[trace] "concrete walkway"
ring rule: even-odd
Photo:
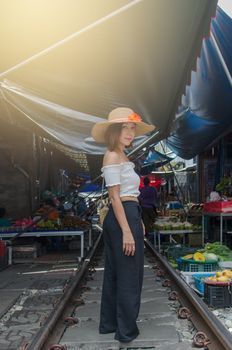
[[[65,344],[68,350],[89,350],[143,349],[151,349],[167,350],[170,346],[172,350],[187,350],[192,349],[190,339],[182,340],[182,333],[188,329],[188,321],[179,320],[176,315],[176,309],[175,302],[168,301],[168,290],[162,286],[161,281],[155,277],[155,273],[146,259],[144,273],[144,281],[142,293],[142,302],[138,322],[138,326],[140,330],[140,334],[133,342],[126,344],[120,343],[114,339],[114,334],[99,335],[98,331],[101,291],[103,275],[103,262],[101,261],[97,270],[93,276],[93,280],[87,283],[91,290],[84,292],[82,296],[85,301],[85,305],[79,306],[76,310],[75,315],[79,320],[78,324],[67,328],[59,344]]]

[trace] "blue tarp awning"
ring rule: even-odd
[[[146,175],[150,173],[160,167],[168,163],[174,159],[175,158],[175,154],[173,157],[171,157],[165,154],[163,154],[157,151],[149,151],[148,155],[141,166],[140,170],[140,174],[142,175]]]
[[[216,17],[212,20],[210,36],[204,39],[200,58],[198,58],[196,72],[192,72],[191,85],[186,87],[186,93],[182,100],[182,105],[180,108],[170,135],[167,140],[167,144],[176,154],[185,159],[189,159],[200,153],[207,147],[227,132],[231,131],[232,125],[232,20],[223,10],[217,7]]]

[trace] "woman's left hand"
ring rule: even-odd
[[[130,256],[134,256],[135,252],[135,242],[132,233],[130,231],[127,231],[123,232],[123,251],[125,255]]]

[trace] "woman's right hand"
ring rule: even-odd
[[[129,256],[133,256],[135,253],[135,242],[132,234],[129,230],[128,232],[123,232],[123,251],[125,255]]]

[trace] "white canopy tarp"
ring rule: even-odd
[[[1,27],[0,36],[1,49],[0,72],[0,118],[16,120],[19,114],[25,116],[62,143],[88,153],[101,153],[102,149],[91,140],[90,133],[93,123],[107,117],[110,110],[118,106],[129,106],[142,116],[145,121],[155,125],[160,135],[166,135],[170,127],[197,56],[200,51],[201,40],[209,31],[210,19],[216,9],[217,0],[56,0],[40,0],[28,1],[0,0],[1,7],[0,18]]]

